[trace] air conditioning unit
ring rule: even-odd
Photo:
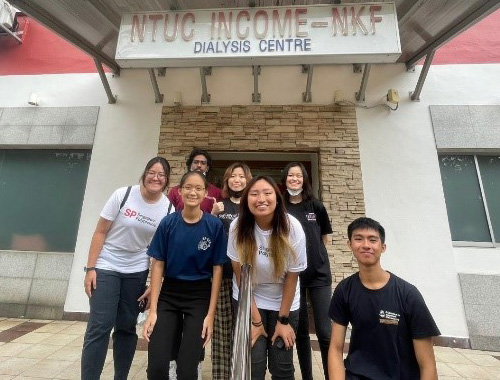
[[[4,0],[0,0],[0,24],[4,27],[8,29],[12,29],[14,21],[15,10],[14,9],[11,5]]]

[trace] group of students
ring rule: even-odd
[[[116,190],[102,210],[89,250],[84,283],[90,304],[89,319],[83,345],[81,375],[84,380],[100,379],[112,329],[115,379],[127,379],[137,345],[136,322],[140,310],[150,308],[143,330],[143,337],[149,341],[147,379],[168,379],[171,360],[176,360],[177,380],[194,380],[198,378],[198,363],[208,342],[212,340],[213,379],[229,379],[232,335],[237,307],[241,265],[250,263],[253,286],[251,312],[251,378],[263,380],[268,367],[273,379],[294,379],[293,348],[296,342],[302,379],[313,379],[307,299],[311,304],[326,379],[398,379],[437,378],[431,337],[440,334],[417,288],[380,268],[380,255],[385,249],[385,230],[375,221],[368,218],[357,218],[348,228],[348,243],[359,265],[358,273],[340,282],[332,298],[330,265],[325,245],[332,230],[325,206],[314,197],[306,168],[299,162],[290,163],[283,170],[282,184],[287,188],[282,195],[274,180],[267,176],[252,177],[250,169],[245,163],[234,163],[226,169],[221,190],[207,181],[206,175],[212,164],[209,152],[194,148],[186,162],[188,170],[165,197],[164,191],[169,185],[170,165],[163,157],[156,157],[148,162],[138,185]],[[349,354],[344,363],[342,355],[347,326],[350,322],[352,326]],[[150,267],[151,271],[150,287],[145,287]]]

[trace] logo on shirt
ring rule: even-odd
[[[307,221],[310,222],[316,222],[316,214],[314,213],[307,213],[306,216]]]
[[[231,221],[237,218],[238,214],[222,213],[218,215],[219,219],[227,220],[231,220]]]
[[[207,237],[203,237],[198,244],[198,250],[207,250],[211,245],[211,240]]]
[[[145,224],[147,224],[156,228],[157,226],[156,220],[152,218],[142,214],[141,213],[131,209],[127,208],[126,210],[125,208],[124,216],[129,218],[133,218],[138,222]]]
[[[269,253],[270,251],[268,247],[260,246],[258,248],[258,254],[261,255],[266,256],[264,257],[269,257]]]
[[[398,325],[400,317],[400,314],[388,311],[380,310],[379,315],[379,322],[382,324],[394,325]]]

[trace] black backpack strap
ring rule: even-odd
[[[172,210],[171,212],[173,205],[173,204],[171,201],[168,207],[167,214],[167,215],[171,214]]]
[[[131,186],[130,186],[128,187],[127,188],[127,189],[123,199],[121,202],[119,210],[121,210],[125,204],[129,196],[131,190]]]

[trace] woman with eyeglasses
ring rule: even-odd
[[[208,183],[204,175],[196,171],[191,171],[183,175],[178,188],[184,205],[182,210],[170,215],[163,219],[149,246],[148,253],[153,259],[151,281],[151,303],[150,312],[143,329],[143,336],[149,341],[147,379],[168,379],[170,361],[175,357],[177,362],[177,379],[196,380],[198,376],[198,363],[203,349],[208,343],[212,336],[217,300],[222,278],[222,266],[227,261],[226,250],[227,246],[222,222],[216,217],[202,211],[201,204],[206,195]]]
[[[221,288],[218,299],[212,344],[212,374],[213,380],[227,380],[230,376],[231,344],[233,328],[232,284],[233,270],[229,261],[223,266],[223,276]],[[212,214],[217,216],[222,221],[226,235],[226,240],[229,233],[229,229],[231,222],[239,215],[240,199],[247,184],[252,178],[250,169],[246,164],[239,162],[235,162],[228,167],[224,173],[222,193],[223,201],[214,203],[212,210]]]
[[[315,329],[319,344],[325,378],[328,380],[328,354],[331,332],[331,322],[328,315],[329,305],[332,295],[331,287],[332,279],[330,265],[326,248],[328,234],[332,234],[332,229],[328,214],[323,203],[314,197],[307,171],[303,164],[299,162],[291,162],[283,169],[282,184],[287,187],[284,196],[286,207],[289,213],[297,218],[301,224],[306,235],[308,268],[300,276],[301,293],[300,302],[300,315],[297,336],[297,352],[303,380],[313,380],[312,367],[311,348],[309,330],[309,319],[307,301],[308,296],[313,310]]]
[[[294,379],[293,350],[299,315],[300,289],[298,281],[299,273],[306,268],[305,236],[300,223],[292,216],[286,213],[284,201],[275,182],[271,177],[259,176],[250,181],[242,196],[239,216],[231,225],[228,244],[228,256],[232,260],[235,277],[233,285],[233,298],[238,301],[238,288],[242,264],[250,264],[252,268],[253,295],[251,309],[251,342],[252,346],[251,357],[251,379],[256,380],[263,380],[268,366],[273,379]]]
[[[107,352],[110,334],[113,328],[114,379],[127,379],[137,344],[136,323],[140,308],[139,302],[147,302],[149,291],[144,289],[148,275],[150,259],[146,252],[151,239],[162,219],[172,208],[168,199],[163,193],[169,184],[170,168],[168,161],[161,157],[155,157],[148,162],[141,177],[139,185],[121,188],[115,191],[103,208],[91,241],[85,273],[84,287],[90,303],[90,314],[84,339],[81,364],[81,378],[85,380],[94,380],[100,378]]]

